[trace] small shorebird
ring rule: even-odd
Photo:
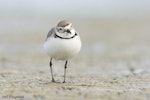
[[[66,20],[63,20],[59,22],[56,27],[52,28],[48,33],[47,37],[44,44],[44,48],[46,52],[50,57],[50,62],[49,64],[52,78],[52,82],[55,82],[54,75],[53,77],[52,63],[52,59],[59,60],[63,60],[65,61],[64,70],[64,79],[63,83],[65,83],[66,72],[68,60],[69,59],[76,55],[80,50],[81,46],[81,43],[80,38],[78,34],[75,30],[71,23],[70,22]]]

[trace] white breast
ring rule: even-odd
[[[67,60],[73,57],[74,56],[80,51],[81,45],[80,37],[78,36],[77,36],[72,39],[64,39],[56,38],[52,37],[47,39],[47,40],[44,44],[44,49],[49,56],[57,60]]]

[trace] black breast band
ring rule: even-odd
[[[75,33],[75,35],[71,36],[73,37],[67,38],[59,36],[56,34],[54,36],[55,38],[66,39],[71,39],[75,37],[76,36],[77,36],[77,33]]]

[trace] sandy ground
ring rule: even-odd
[[[69,61],[67,72],[67,76],[66,83],[62,84],[63,78],[63,70],[64,62],[58,61],[54,61],[53,65],[54,67],[54,75],[57,83],[52,83],[48,64],[49,62],[49,57],[43,52],[42,47],[44,41],[47,33],[50,26],[48,22],[46,21],[35,26],[29,26],[18,29],[17,27],[8,28],[1,28],[0,39],[0,100],[9,100],[13,99],[18,100],[72,100],[137,100],[150,100],[150,41],[149,37],[150,37],[149,21],[139,20],[117,20],[91,19],[90,22],[85,19],[84,20],[74,19],[74,24],[79,33],[81,37],[83,46],[81,51],[79,55]],[[53,20],[52,24],[55,22]]]

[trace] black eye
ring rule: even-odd
[[[59,29],[62,30],[62,28]]]

